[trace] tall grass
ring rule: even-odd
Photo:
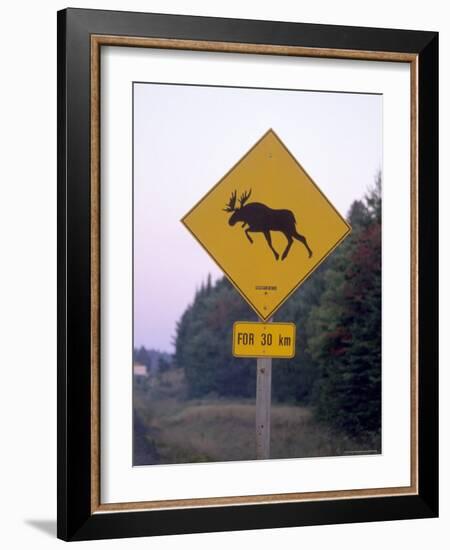
[[[135,412],[148,429],[145,435],[147,442],[158,451],[149,456],[148,463],[161,463],[166,464],[196,462],[242,460],[252,460],[256,458],[255,449],[255,399],[239,400],[220,399],[214,396],[199,400],[186,400],[182,369],[167,372],[149,379],[146,386],[135,388]],[[315,420],[310,409],[302,406],[272,403],[271,412],[271,458],[295,458],[333,456],[366,451],[368,444],[357,443],[342,434],[338,434]],[[368,448],[375,449],[376,442],[371,442]]]

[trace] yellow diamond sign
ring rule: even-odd
[[[184,217],[182,222],[215,261],[261,319],[267,320],[336,247],[341,243],[351,230],[350,226],[337,211],[290,152],[273,130],[269,130],[241,159]]]

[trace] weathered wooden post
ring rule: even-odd
[[[265,358],[257,358],[256,403],[256,459],[270,459],[270,435],[271,413],[271,389],[272,367],[272,357]],[[272,318],[267,321],[272,321]]]
[[[272,358],[261,358],[257,360],[257,377],[256,400],[256,459],[266,459],[270,458],[270,421],[271,399],[271,388]]]

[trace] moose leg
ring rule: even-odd
[[[279,255],[273,247],[271,239],[270,231],[264,231],[264,235],[270,248],[273,252],[275,256],[275,259],[278,260],[279,256]]]
[[[287,256],[292,245],[293,241],[293,240],[292,236],[288,235],[285,235],[288,241],[288,243],[285,250],[284,251],[281,259],[284,260]]]
[[[245,230],[245,233],[247,237],[251,244],[252,243],[253,245],[253,241],[249,234],[250,230],[250,227]]]
[[[311,257],[313,253],[311,249],[309,247],[307,243],[306,238],[302,235],[296,232],[293,236],[305,246],[308,252],[309,256],[309,258]]]

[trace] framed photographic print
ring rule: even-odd
[[[75,540],[433,517],[438,515],[437,271],[438,183],[438,35],[429,32],[74,9],[58,12],[58,343],[58,537]]]

